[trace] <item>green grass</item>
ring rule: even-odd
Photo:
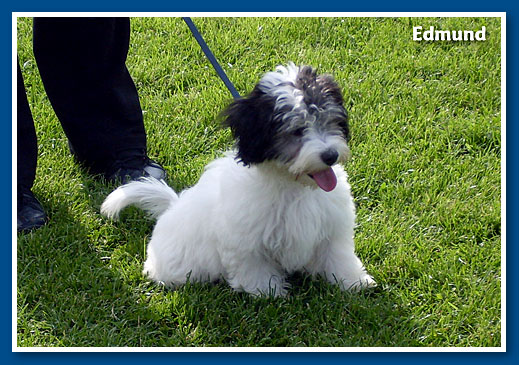
[[[39,140],[39,162],[34,190],[50,217],[50,224],[28,235],[18,235],[17,266],[18,346],[450,346],[501,347],[501,207],[500,20],[496,18],[199,18],[193,19],[241,94],[249,91],[263,73],[289,61],[316,66],[323,72],[333,73],[343,89],[351,123],[353,159],[347,168],[358,211],[356,245],[359,256],[380,285],[376,290],[355,294],[345,293],[324,282],[300,275],[291,279],[294,288],[286,299],[256,298],[232,291],[226,284],[191,284],[172,292],[149,282],[141,274],[146,244],[154,225],[137,209],[128,209],[118,223],[101,218],[98,207],[113,187],[93,179],[72,161],[65,137],[45,95],[31,50],[31,19],[18,20],[18,51]],[[233,145],[229,131],[218,128],[214,119],[231,98],[182,21],[177,18],[133,18],[128,66],[139,90],[148,136],[149,154],[167,169],[169,183],[178,191],[195,184],[205,164]],[[412,25],[454,30],[487,28],[487,42],[412,42]]]

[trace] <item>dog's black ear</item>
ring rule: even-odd
[[[246,165],[262,162],[272,158],[273,135],[275,134],[275,123],[273,119],[273,112],[275,103],[274,99],[266,94],[256,87],[248,96],[234,101],[221,114],[223,126],[230,128],[236,141],[237,151],[237,158]]]
[[[325,109],[330,101],[338,106],[336,110],[337,121],[343,132],[345,138],[348,142],[351,138],[348,120],[348,115],[344,106],[344,99],[340,87],[331,75],[324,74],[316,77],[316,85],[317,95],[319,95],[318,99],[315,103]]]
[[[331,75],[324,74],[317,77],[316,82],[318,88],[323,98],[330,98],[336,103],[343,106],[343,98],[341,90],[339,86]]]

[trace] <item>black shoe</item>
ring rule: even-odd
[[[20,232],[27,232],[33,229],[43,226],[47,222],[47,217],[41,205],[32,192],[29,189],[19,188],[18,194],[17,231]]]
[[[153,177],[159,180],[164,180],[166,176],[165,170],[158,164],[147,157],[145,149],[131,149],[121,152],[120,158],[114,162],[109,170],[104,175],[105,179],[113,183],[118,183],[125,184],[131,181],[136,180],[142,177]],[[80,161],[70,140],[68,142],[69,149],[73,156],[79,161]]]
[[[157,163],[153,161],[146,157],[141,167],[137,168],[132,166],[124,166],[124,163],[119,161],[113,166],[115,166],[111,171],[115,171],[106,175],[107,180],[113,182],[125,184],[131,181],[137,180],[143,177],[151,177],[155,178],[159,180],[164,180],[166,176],[165,170]]]

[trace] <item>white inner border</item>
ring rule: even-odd
[[[312,12],[290,13],[258,12],[254,13],[244,12],[196,12],[188,13],[166,12],[46,12],[12,12],[12,19],[12,173],[12,269],[12,352],[19,352],[199,352],[349,352],[506,352],[506,170],[506,12],[356,12],[352,13],[338,12]],[[90,17],[194,17],[345,17],[499,17],[501,21],[501,316],[501,347],[470,348],[448,347],[328,347],[311,347],[307,348],[299,347],[262,347],[171,347],[155,348],[123,347],[21,347],[17,347],[17,231],[15,219],[16,213],[16,178],[17,174],[16,161],[17,140],[16,136],[17,84],[17,17],[69,17],[73,16]],[[409,36],[412,42],[412,29]]]

